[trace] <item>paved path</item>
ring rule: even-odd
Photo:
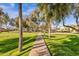
[[[39,33],[37,39],[36,37],[36,42],[35,40],[34,45],[31,51],[30,52],[29,56],[50,56],[49,52],[47,48],[43,39],[42,40],[42,35],[43,34]]]

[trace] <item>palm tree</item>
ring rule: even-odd
[[[7,23],[8,23],[10,19],[7,13],[3,15],[3,22],[6,26],[7,29]]]
[[[32,11],[28,17],[28,22],[27,22],[30,28],[30,30],[37,31],[39,29],[37,29],[39,24],[38,23],[39,18],[38,20],[39,15],[39,11],[36,9]],[[27,20],[26,19],[26,21],[27,21]]]
[[[28,26],[29,24],[30,31],[36,31],[37,29],[38,24],[36,22],[36,18],[35,18],[30,15],[28,21]]]
[[[14,18],[11,18],[9,21],[9,25],[14,26],[16,26],[16,23]]]
[[[2,24],[6,24],[7,25],[8,20],[9,22],[9,17],[7,13],[4,13],[2,8],[0,8],[0,26],[2,26]]]
[[[15,25],[18,29],[19,25],[19,19],[18,15],[15,19]]]
[[[18,3],[18,7],[19,15],[19,52],[23,51],[22,50],[22,46],[23,42],[22,44],[23,39],[23,35],[22,28],[22,4],[20,3]]]
[[[0,25],[2,25],[3,21],[3,19],[2,21],[3,15],[4,13],[2,8],[0,8]]]
[[[49,37],[50,40],[50,35],[51,31],[50,33],[51,26],[51,22],[53,17],[53,11],[52,13],[53,9],[51,7],[54,5],[52,4],[38,4],[38,8],[39,8],[44,17],[44,19],[48,25],[48,29]]]
[[[71,13],[73,4],[61,3],[57,3],[59,4],[53,3],[55,4],[38,4],[38,7],[43,14],[44,18],[46,21],[48,25],[49,37],[50,39],[50,29],[52,20],[55,21],[59,22],[62,21],[63,21],[63,26],[67,26],[66,27],[68,26],[64,25],[64,21],[65,17],[66,17]]]

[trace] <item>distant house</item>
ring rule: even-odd
[[[70,32],[70,28],[66,27],[60,27],[56,29],[56,32]]]
[[[77,31],[71,28],[70,29],[70,30],[72,33],[76,33]],[[74,28],[78,29],[78,26],[76,25],[72,25],[73,28],[74,26]]]
[[[70,33],[68,32],[72,33],[76,33],[77,31],[71,28],[62,26],[62,27],[57,28],[56,31],[57,32],[67,32]],[[76,28],[77,29],[78,29],[77,25],[72,25],[72,27]]]
[[[0,28],[0,32],[3,32],[7,30],[3,28]]]

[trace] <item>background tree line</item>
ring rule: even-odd
[[[37,8],[31,12],[29,16],[27,16],[24,18],[23,19],[22,24],[23,28],[24,28],[28,31],[30,32],[35,31],[33,32],[38,31],[39,31],[40,28],[42,32],[43,31],[46,31],[44,32],[48,31],[49,35],[50,38],[51,27],[51,24],[55,22],[56,24],[60,24],[60,22],[64,23],[62,25],[65,27],[72,28],[72,29],[77,31],[78,33],[79,31],[79,18],[78,20],[79,16],[79,4],[73,4],[69,3],[71,4],[67,3],[47,3],[43,4],[45,3],[39,3],[41,4],[37,4]],[[3,12],[3,10],[4,9],[0,8],[0,27],[4,24],[8,24],[9,22],[9,25],[14,26],[17,28],[19,27],[19,17],[18,16],[14,18],[10,18],[8,14]],[[74,19],[76,23],[77,28],[73,27],[74,26],[66,25],[65,22],[67,21],[64,19],[70,15],[74,15],[72,16],[76,19]]]

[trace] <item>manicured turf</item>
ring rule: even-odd
[[[51,39],[48,39],[47,35],[45,38],[44,36],[44,38],[48,47],[49,51],[51,54],[51,55],[58,56],[79,56],[79,34],[53,34],[51,35]]]
[[[4,33],[0,33],[0,56],[27,56],[32,48],[33,44],[34,40],[35,41],[37,34],[38,33],[23,33],[24,37],[23,35],[24,39],[23,37],[23,51],[21,52],[18,51],[18,37],[19,37],[18,33],[10,32],[2,32]]]

